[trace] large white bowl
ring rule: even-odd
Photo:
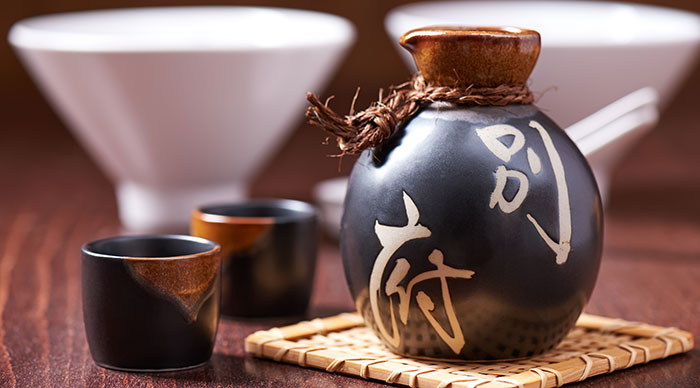
[[[308,91],[319,92],[354,40],[355,33],[352,25],[340,17],[309,11],[254,7],[168,7],[93,11],[35,17],[15,23],[9,34],[9,40],[38,85],[87,150],[116,184],[120,216],[124,226],[131,231],[157,231],[183,228],[187,223],[191,209],[204,202],[235,201],[245,197],[251,178],[287,137],[287,133],[303,118],[304,94]]]
[[[536,104],[564,128],[621,97],[643,87],[651,86],[659,93],[661,108],[667,104],[691,69],[700,43],[700,18],[692,13],[665,8],[621,3],[577,1],[449,1],[410,4],[393,9],[385,19],[385,27],[408,66],[416,69],[408,52],[398,46],[398,38],[409,29],[431,25],[461,24],[478,26],[509,25],[537,30],[541,35],[542,47],[540,57],[531,77],[531,88],[535,93],[547,91]]]

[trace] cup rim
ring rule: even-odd
[[[261,224],[266,225],[299,222],[316,218],[318,213],[317,209],[310,203],[298,200],[286,199],[256,199],[243,202],[229,203],[217,203],[200,206],[192,211],[192,218],[200,220],[208,223],[229,224]],[[253,207],[261,207],[273,210],[280,209],[292,212],[284,215],[268,216],[239,216],[222,214],[218,214],[212,211],[213,208],[222,208],[229,209],[234,211],[248,209]]]
[[[600,2],[591,0],[567,2],[529,0],[525,1],[502,0],[496,1],[442,1],[421,1],[404,4],[391,9],[384,18],[384,25],[387,32],[397,40],[406,30],[419,26],[435,24],[467,24],[476,22],[470,18],[466,20],[448,16],[477,11],[484,14],[488,10],[510,8],[506,18],[500,14],[500,23],[513,24],[536,30],[546,38],[542,42],[542,48],[572,49],[614,47],[650,47],[686,44],[700,41],[700,17],[693,12],[664,6],[632,3],[621,1]],[[561,15],[576,15],[580,20],[582,12],[610,15],[616,12],[621,14],[623,22],[605,21],[605,27],[596,30],[568,27],[569,34],[552,34],[551,30],[556,28],[556,21],[560,21]],[[525,9],[535,8],[553,13],[557,17],[543,18],[526,15],[517,18],[512,16]],[[649,22],[655,20],[666,28],[662,30],[649,28]],[[480,20],[480,24],[494,24],[489,20]]]
[[[173,261],[191,259],[210,255],[219,252],[221,248],[219,244],[213,241],[200,237],[187,235],[171,234],[148,234],[146,235],[126,235],[109,237],[88,242],[82,245],[81,252],[86,255],[91,257],[132,261],[135,260],[161,261]],[[107,242],[122,241],[144,240],[147,239],[176,240],[186,240],[207,245],[209,249],[188,254],[172,256],[137,256],[115,255],[97,252],[92,249],[94,245]]]
[[[12,26],[8,35],[9,42],[16,47],[27,49],[74,52],[110,53],[249,52],[255,53],[279,50],[293,50],[342,45],[354,39],[356,34],[354,25],[346,18],[325,12],[283,7],[228,5],[186,5],[182,6],[151,6],[88,10],[40,15],[20,20]],[[114,33],[108,26],[126,26],[128,31],[131,18],[149,17],[169,25],[182,20],[191,24],[201,23],[202,18],[212,14],[236,17],[262,13],[273,14],[285,19],[292,25],[307,24],[312,23],[326,29],[326,33],[314,37],[310,34],[281,43],[270,39],[264,40],[262,34],[254,41],[255,36],[244,42],[214,31],[199,34],[199,38],[183,39],[180,35],[152,33],[146,35],[130,33]],[[92,21],[103,21],[104,28],[65,27],[87,20]]]

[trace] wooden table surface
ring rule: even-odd
[[[50,111],[36,96],[12,98],[14,110],[3,113],[0,146],[0,309],[0,387],[81,386],[207,387],[214,386],[381,386],[373,382],[247,357],[243,351],[243,338],[255,330],[285,323],[280,321],[221,321],[215,352],[208,366],[192,371],[164,374],[128,374],[101,369],[92,362],[85,338],[81,308],[79,246],[86,241],[120,233],[112,187]],[[606,242],[598,283],[586,312],[682,328],[700,338],[700,163],[697,92],[685,89],[675,105],[667,111],[658,129],[641,143],[616,174],[613,194],[606,216]],[[693,350],[688,353],[572,385],[582,387],[700,387],[700,351]],[[284,186],[290,182],[307,184],[324,176],[308,177],[317,161],[296,157],[320,137],[307,129],[298,133],[255,183],[256,195],[285,195]],[[310,317],[327,316],[354,308],[346,287],[337,247],[328,239],[321,248]],[[336,162],[331,160],[325,171],[334,171]],[[325,148],[316,154],[330,152]]]

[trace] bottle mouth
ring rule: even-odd
[[[400,44],[412,54],[419,70],[427,81],[440,86],[459,86],[496,87],[502,85],[516,86],[525,84],[538,58],[540,49],[540,34],[533,30],[509,26],[492,27],[484,26],[448,26],[431,26],[410,30],[400,38]]]
[[[451,38],[459,38],[468,39],[474,37],[486,35],[490,35],[522,37],[529,37],[538,38],[540,34],[533,30],[510,26],[466,26],[444,25],[439,25],[435,26],[430,26],[414,29],[407,32],[400,38],[400,44],[405,47],[417,41],[415,40],[446,35]]]

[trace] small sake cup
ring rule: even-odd
[[[231,317],[274,317],[302,315],[306,312],[311,294],[317,254],[318,232],[317,210],[311,205],[304,202],[292,200],[271,199],[267,200],[254,200],[246,203],[204,206],[192,212],[190,234],[215,241],[222,246],[222,314]]]
[[[111,369],[142,372],[163,372],[192,368],[205,364],[211,356],[217,331],[220,305],[220,246],[214,242],[201,238],[177,235],[147,235],[115,237],[89,242],[82,247],[82,282],[83,314],[87,338],[92,357],[99,366]]]

